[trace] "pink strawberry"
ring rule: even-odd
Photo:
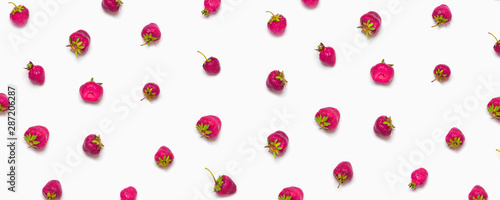
[[[209,139],[216,139],[219,134],[219,133],[221,126],[221,121],[217,116],[211,115],[206,115],[208,116],[201,117],[197,123],[196,122],[196,127],[198,131],[202,134],[202,137],[205,137]]]
[[[7,95],[3,93],[0,93],[0,113],[2,113],[8,111],[10,107],[10,103],[9,103]]]
[[[46,198],[49,200],[57,199],[61,198],[62,194],[62,188],[60,182],[57,180],[51,180],[43,187],[42,192],[45,198]]]
[[[120,196],[121,200],[135,200],[137,195],[137,191],[134,187],[130,186],[124,189],[120,192]]]
[[[339,181],[338,189],[339,188],[341,184],[345,181],[351,180],[353,176],[353,170],[351,165],[350,162],[344,161],[340,163],[339,163],[334,170],[333,173],[334,177]]]
[[[48,141],[49,137],[49,132],[47,128],[43,126],[38,125],[28,128],[24,135],[24,138],[29,145],[34,148],[40,150],[44,149]]]
[[[154,157],[155,160],[158,166],[166,168],[167,167],[172,163],[174,159],[174,155],[173,154],[169,148],[165,146],[161,146],[158,150]]]
[[[304,195],[303,191],[298,187],[293,186],[285,188],[279,193],[278,197],[279,199],[280,200],[303,200],[304,196]]]
[[[338,110],[336,108],[330,107],[326,107],[321,109],[316,113],[315,118],[316,121],[320,127],[328,131],[333,131],[337,126],[340,118],[340,114]]]
[[[17,6],[17,5],[12,2],[8,2],[15,6],[13,10],[11,11],[10,16],[11,21],[16,25],[21,27],[26,25],[29,18],[29,12],[28,8],[22,5]]]
[[[120,7],[123,3],[121,0],[102,0],[102,4],[101,2],[102,7],[106,12],[115,13],[119,11]]]
[[[271,32],[273,34],[277,36],[279,36],[283,35],[287,26],[287,22],[285,17],[283,15],[279,14],[274,15],[272,12],[268,11],[266,11],[272,14],[272,16],[268,22],[267,24],[268,28]]]
[[[373,128],[375,133],[380,136],[385,137],[390,136],[392,132],[393,129],[395,128],[393,124],[392,123],[391,117],[383,116],[379,116],[381,117],[378,117],[375,123]]]
[[[389,83],[392,79],[394,75],[394,73],[393,64],[386,64],[384,59],[382,62],[377,64],[376,65],[372,67],[370,72],[373,80],[378,83],[383,83],[381,84]]]
[[[268,76],[266,83],[267,86],[270,90],[280,92],[278,91],[282,91],[287,83],[286,79],[285,78],[284,72],[276,70],[273,70]]]
[[[205,16],[207,17],[211,14],[212,14],[216,13],[219,9],[221,4],[221,0],[205,0],[204,3],[204,9],[201,13]]]
[[[30,80],[35,83],[40,84],[38,85],[43,85],[45,80],[45,75],[44,68],[38,65],[34,65],[31,61],[27,64],[27,68],[24,69],[27,69],[29,71],[28,75]]]
[[[409,185],[410,188],[412,189],[416,189],[416,187],[419,187],[423,186],[426,182],[428,177],[428,173],[426,169],[422,168],[420,168],[412,172],[411,177],[412,181]]]
[[[461,147],[465,141],[465,138],[463,134],[458,128],[454,127],[453,127],[446,136],[445,139],[445,140],[450,148],[457,149]]]
[[[147,83],[143,88],[143,93],[145,97],[142,99],[140,100],[148,99],[150,101],[158,97],[160,93],[160,89],[158,85],[154,83]]]
[[[289,140],[287,134],[282,131],[276,131],[268,136],[267,138],[268,144],[265,148],[269,148],[269,152],[273,153],[274,158],[276,159],[276,155],[278,154],[279,155],[285,153],[287,149]]]
[[[493,118],[500,119],[500,97],[496,97],[496,98],[491,99],[487,106],[487,109],[493,117]]]
[[[70,35],[69,40],[70,44],[66,46],[69,47],[71,47],[71,52],[72,50],[75,54],[78,59],[78,54],[85,54],[87,51],[89,47],[91,39],[89,34],[84,30],[78,30]]]
[[[432,82],[436,81],[434,80],[439,80],[439,82],[443,82],[441,81],[446,80],[450,77],[451,73],[451,71],[449,67],[447,65],[443,64],[440,64],[436,66],[434,70],[434,76],[436,77]]]
[[[213,178],[215,182],[214,190],[218,195],[225,196],[233,194],[237,191],[237,187],[236,185],[230,177],[226,175],[219,176],[216,180],[212,172],[207,168],[204,168],[209,171]]]
[[[366,35],[369,40],[370,35],[374,35],[377,34],[380,28],[382,21],[381,17],[380,16],[377,12],[371,11],[361,16],[360,21],[360,26],[356,28],[361,28],[362,30]]]
[[[101,98],[103,94],[103,90],[102,83],[96,83],[92,77],[91,80],[82,85],[81,86],[79,90],[81,96],[83,100],[91,102],[96,102],[101,99]]]
[[[92,155],[98,155],[104,146],[101,142],[101,137],[94,134],[91,134],[86,137],[82,146],[83,149],[85,153]]]
[[[452,18],[452,14],[449,7],[447,5],[443,4],[441,4],[441,5],[435,8],[432,14],[432,16],[434,20],[437,24],[431,27],[441,26],[442,24],[446,24],[450,22]]]
[[[306,7],[310,8],[314,8],[318,5],[319,1],[320,0],[302,0],[302,1]]]
[[[500,56],[500,45],[498,45],[500,42],[492,33],[488,33],[491,35],[495,38],[496,42],[494,46],[493,47],[494,50],[497,54],[498,55]]]
[[[220,64],[218,59],[214,57],[210,57],[208,59],[202,52],[198,51],[198,53],[202,54],[205,59],[206,59],[203,65],[203,68],[207,74],[211,75],[215,75],[219,73],[220,69]]]
[[[477,186],[474,186],[470,193],[469,192],[468,199],[471,200],[486,200],[488,199],[488,195],[484,188],[479,185],[475,185]]]
[[[141,33],[141,34],[143,38],[146,43],[142,44],[141,46],[147,45],[150,46],[150,43],[155,43],[160,40],[161,36],[161,32],[157,24],[153,23],[150,23],[144,27]]]
[[[324,64],[330,66],[334,66],[336,62],[336,57],[335,50],[331,47],[325,47],[322,42],[320,44],[316,50],[320,52],[319,57],[320,61]]]

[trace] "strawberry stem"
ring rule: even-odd
[[[270,11],[265,11],[267,12],[271,14],[272,14],[273,17],[275,15]]]
[[[204,58],[208,61],[207,57],[201,52],[199,51],[196,52],[201,53],[199,54],[203,55]]]
[[[209,171],[214,180],[214,181],[217,185],[217,181],[214,176],[212,172],[207,168],[204,168]]]
[[[492,33],[488,32],[488,34],[492,35],[494,37],[498,44],[499,42],[499,41]]]

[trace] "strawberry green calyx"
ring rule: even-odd
[[[52,193],[52,194],[49,192],[45,194],[45,196],[48,200],[52,200],[56,198],[57,194],[56,193]]]
[[[279,197],[279,200],[291,200],[291,196],[287,196],[283,195]]]
[[[323,43],[321,43],[318,45],[318,49],[315,50],[319,52],[323,51],[324,47]]]
[[[282,17],[283,16],[279,14],[275,15],[271,12],[269,11],[265,11],[267,12],[271,14],[272,14],[272,16],[268,23],[271,24],[273,24],[271,23],[275,21],[279,22]]]
[[[394,66],[394,64],[389,64],[385,63],[385,59],[384,59],[380,62],[383,63],[384,63],[390,66]]]
[[[69,45],[67,45],[67,47],[71,47],[72,51],[74,51],[77,58],[78,58],[78,54],[82,52],[80,51],[85,48],[82,44],[84,42],[79,41],[79,39],[78,37],[76,41],[72,40],[71,40]]]
[[[16,13],[22,13],[24,8],[26,8],[22,5],[20,5],[18,6],[12,2],[9,2],[9,3],[14,5],[16,7],[12,10],[11,15],[14,15]]]
[[[328,130],[330,129],[326,126],[328,126],[332,123],[328,122],[327,123],[328,117],[326,116],[319,115],[319,116],[315,118],[316,121],[321,127],[322,128],[326,130]]]
[[[455,137],[454,139],[450,139],[448,143],[447,141],[448,146],[455,149],[459,148],[463,141],[462,142],[460,137]]]
[[[221,187],[224,182],[223,180],[223,176],[219,176],[217,180],[215,178],[212,172],[207,168],[204,168],[209,171],[213,178],[215,183],[214,190],[216,192],[221,190]]]
[[[438,80],[440,82],[447,77],[447,74],[443,74],[443,70],[441,69],[440,69],[436,71],[435,76],[436,78],[432,81],[430,82],[435,82],[433,81]]]
[[[154,88],[149,88],[149,87],[142,93],[146,96],[142,99],[141,100],[141,101],[147,98],[150,101],[152,101],[152,99],[150,99],[156,97],[156,93],[153,93],[152,90]]]
[[[24,138],[28,143],[31,147],[38,149],[38,146],[37,146],[40,142],[36,140],[37,136],[38,135],[31,135],[31,133],[27,133],[29,134],[24,137]]]
[[[147,44],[149,47],[150,45],[150,43],[155,42],[157,39],[157,37],[152,36],[151,32],[150,34],[144,34],[143,37],[143,39],[147,42],[141,45],[142,46],[143,46]]]
[[[94,78],[90,78],[92,79],[89,81],[94,82]],[[101,85],[104,83],[97,83],[95,84]]]
[[[119,7],[124,3],[120,0],[115,0],[116,2],[116,7]]]
[[[337,177],[336,177],[339,182],[339,184],[337,188],[339,188],[342,183],[346,180],[347,180],[348,176],[347,178],[347,175],[343,175],[339,173]]]
[[[103,149],[101,148],[105,146],[101,143],[101,141],[100,136],[95,136],[94,140],[92,140],[92,143],[94,143],[98,145],[97,148],[98,149]]]
[[[6,110],[8,108],[1,106],[0,107],[0,113]]]
[[[202,52],[198,51],[196,52],[201,53],[199,54],[203,55],[203,57],[207,60],[203,63],[206,64],[207,62],[211,62],[211,59],[207,58]]]
[[[416,189],[416,183],[415,182],[411,182],[408,186],[410,187],[408,188],[415,189]]]
[[[24,69],[31,70],[33,66],[34,66],[32,62],[31,61],[26,65],[28,66]]]
[[[496,46],[499,42],[500,44],[500,41],[496,38],[497,37],[492,34],[493,33],[488,32],[488,34],[492,35],[495,39],[497,44],[494,45]]]
[[[205,124],[201,123],[200,124],[196,126],[197,130],[202,134],[202,137],[205,137],[210,138],[210,136],[207,136],[211,133],[213,132],[209,130],[208,131],[209,126],[208,124],[204,125]]]
[[[473,200],[484,200],[484,199],[483,195],[478,195],[477,197],[473,197]]]
[[[278,74],[275,78],[280,80],[281,82],[281,84],[282,86],[286,84],[287,82],[285,78],[284,72],[283,71],[279,72],[281,71],[278,71]]]
[[[389,127],[388,130],[390,131],[396,127],[392,124],[392,122],[391,117],[386,117],[384,122],[382,123],[385,124]]]
[[[356,28],[361,28],[364,33],[365,31],[365,33],[367,37],[368,40],[369,38],[369,36],[373,34],[373,32],[375,29],[375,27],[371,27],[375,24],[369,22],[371,21],[369,18],[369,20],[365,22],[362,20],[360,20],[360,22],[362,25]]]
[[[276,140],[278,139],[275,139],[274,142],[268,141],[269,145],[265,146],[265,148],[269,148],[269,152],[272,152],[275,159],[276,159],[276,155],[280,153],[279,151],[282,150],[281,143]]]
[[[500,114],[499,109],[500,111],[500,106],[496,106],[492,105],[487,108],[490,113],[493,117],[493,118],[500,119]]]
[[[203,9],[201,13],[203,13],[201,14],[208,17],[210,14],[210,13],[208,9],[204,9],[204,11]]]
[[[438,26],[440,27],[441,25],[446,23],[449,19],[443,17],[443,15],[439,15],[433,16],[434,19],[437,24],[431,27],[435,27]]]
[[[165,156],[162,158],[158,158],[160,159],[156,161],[157,163],[157,165],[164,167],[168,167],[168,165],[169,165],[171,161],[170,156]]]

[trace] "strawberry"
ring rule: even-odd
[[[10,103],[9,103],[7,95],[3,93],[0,93],[0,113],[2,113],[8,111],[10,107]]]
[[[22,5],[17,6],[17,5],[12,2],[8,2],[15,6],[9,15],[11,20],[16,26],[20,26],[21,27],[26,25],[29,18],[29,12],[28,8]]]
[[[322,42],[320,44],[316,50],[320,52],[319,57],[320,61],[324,64],[330,66],[334,66],[336,62],[336,57],[335,50],[331,47],[325,47]]]
[[[390,136],[392,132],[393,129],[395,128],[393,124],[392,123],[391,117],[383,116],[379,116],[376,121],[373,128],[375,133],[380,136],[385,137]]]
[[[441,4],[441,5],[435,8],[432,14],[432,16],[434,20],[437,24],[431,27],[441,26],[442,24],[446,24],[450,22],[452,18],[452,14],[449,7],[447,5],[443,4]]]
[[[453,127],[446,136],[445,139],[445,140],[450,148],[457,149],[461,147],[465,141],[465,138],[463,134],[458,128],[454,127]]]
[[[143,88],[143,93],[145,97],[142,99],[140,100],[149,99],[147,100],[152,101],[152,97],[154,99],[156,99],[160,93],[160,89],[158,85],[154,83],[147,83]]]
[[[468,199],[471,200],[486,200],[488,199],[488,195],[484,188],[479,185],[475,185],[477,186],[474,186],[470,193],[469,192]]]
[[[204,168],[209,171],[212,176],[215,183],[214,190],[218,195],[225,196],[233,194],[237,191],[237,187],[236,185],[230,177],[225,175],[219,176],[216,180],[212,172],[207,168]]]
[[[202,137],[206,137],[208,139],[216,139],[219,133],[221,126],[221,121],[217,116],[211,115],[206,115],[208,116],[201,117],[196,124],[196,127],[198,131],[202,134]]]
[[[274,70],[269,74],[267,79],[266,84],[268,88],[269,89],[273,91],[278,91],[276,92],[282,91],[287,83],[285,76],[283,71]]]
[[[142,44],[141,46],[147,45],[150,46],[150,43],[155,43],[160,40],[161,36],[161,32],[157,24],[153,23],[150,23],[144,27],[141,33],[141,34],[143,38],[146,43]]]
[[[266,11],[272,14],[272,16],[268,22],[267,25],[268,29],[272,32],[271,33],[277,36],[279,36],[283,35],[287,26],[287,22],[285,17],[283,15],[279,14],[274,15],[272,12],[268,11]]]
[[[422,168],[420,168],[412,172],[411,177],[412,181],[409,185],[410,188],[412,189],[416,189],[416,187],[419,187],[423,186],[426,182],[428,177],[428,173],[426,169]]]
[[[500,45],[498,45],[500,42],[492,33],[488,33],[491,35],[495,38],[496,42],[494,46],[493,47],[494,50],[497,54],[498,55],[500,56]]]
[[[267,138],[268,144],[265,148],[269,148],[269,152],[273,153],[274,158],[276,159],[276,155],[278,154],[279,155],[285,153],[287,149],[289,141],[288,136],[282,131],[276,131],[268,136]]]
[[[317,7],[317,6],[319,2],[319,0],[302,0],[302,1],[306,7],[311,8],[313,8]]]
[[[208,59],[202,52],[198,51],[198,53],[202,54],[205,59],[206,59],[203,65],[203,68],[207,74],[211,75],[215,75],[219,73],[220,69],[220,64],[218,59],[214,57],[210,57]]]
[[[500,97],[496,97],[496,98],[491,99],[487,106],[487,109],[493,117],[493,118],[500,119]]]
[[[302,190],[298,187],[292,186],[290,187],[284,188],[279,194],[278,198],[280,199],[278,200],[303,200],[304,196],[304,194]]]
[[[92,155],[98,155],[104,146],[101,142],[101,137],[94,134],[91,134],[86,137],[82,146],[83,149],[85,153]]]
[[[174,160],[174,156],[170,149],[169,148],[165,146],[161,146],[158,150],[154,157],[155,160],[158,166],[165,168],[169,166],[173,161]]]
[[[24,69],[27,69],[29,71],[28,75],[30,80],[35,83],[41,85],[43,85],[45,80],[45,75],[44,68],[38,65],[34,65],[31,61],[27,64],[27,68]]]
[[[120,196],[121,200],[135,200],[137,195],[137,191],[134,187],[130,186],[124,189],[120,192]]]
[[[353,170],[351,165],[350,162],[344,161],[340,163],[339,163],[334,170],[333,173],[334,177],[339,181],[338,189],[343,182],[344,184],[344,181],[348,181],[352,179],[353,175]]]
[[[443,64],[440,64],[436,66],[434,70],[434,76],[436,77],[432,82],[436,81],[434,80],[439,80],[439,82],[443,82],[441,81],[446,80],[450,77],[451,73],[450,69],[447,65]]]
[[[43,126],[38,125],[28,128],[24,135],[24,138],[29,145],[34,148],[40,150],[44,149],[48,141],[49,137],[49,132],[47,128]]]
[[[101,98],[103,94],[103,90],[102,83],[96,83],[92,77],[90,81],[85,83],[82,85],[81,86],[79,90],[81,96],[83,100],[91,102],[96,102],[101,99]]]
[[[377,34],[380,28],[382,21],[381,17],[380,16],[377,12],[371,11],[361,16],[360,21],[360,26],[356,28],[361,28],[364,33],[366,34],[368,40],[370,36],[370,35],[374,35]]]
[[[219,9],[221,4],[221,0],[204,0],[204,9],[201,13],[205,16],[207,17],[211,14],[212,14],[216,13]]]
[[[340,118],[340,114],[338,110],[336,108],[330,107],[326,107],[321,109],[316,113],[315,118],[315,119],[319,126],[327,131],[333,131],[337,126]]]
[[[69,40],[70,44],[66,46],[69,47],[71,47],[71,52],[72,50],[75,54],[78,59],[78,54],[85,54],[87,51],[89,47],[91,39],[89,34],[84,30],[78,30],[70,35]]]
[[[60,182],[57,180],[51,180],[44,186],[42,190],[43,196],[49,200],[57,199],[61,198],[62,194],[62,190]]]
[[[102,1],[101,5],[103,9],[107,12],[114,13],[118,12],[120,8],[123,3],[121,0],[102,0]]]
[[[378,83],[380,83],[384,84],[389,83],[392,79],[394,75],[394,73],[393,64],[386,64],[384,58],[381,62],[372,67],[370,72],[373,80]]]

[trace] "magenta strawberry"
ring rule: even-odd
[[[226,175],[222,175],[217,178],[219,179],[215,179],[215,177],[211,171],[207,168],[204,168],[209,171],[212,176],[215,183],[214,190],[218,195],[225,196],[233,194],[237,191],[237,187],[236,185],[230,177]]]
[[[336,57],[335,50],[331,47],[327,46],[325,47],[322,42],[320,44],[316,50],[320,52],[319,57],[320,61],[324,64],[330,66],[334,66],[336,62]]]
[[[474,186],[470,193],[469,192],[468,199],[471,200],[486,200],[488,199],[488,195],[484,188],[479,185],[475,185],[477,186]]]
[[[91,134],[86,137],[82,146],[83,149],[85,153],[92,155],[96,155],[100,154],[101,149],[105,146],[102,144],[100,136],[93,134]]]
[[[71,43],[66,47],[71,47],[71,51],[73,51],[78,59],[78,57],[79,54],[85,54],[87,51],[89,47],[91,39],[89,34],[84,30],[78,30],[70,35],[69,39],[69,43]]]
[[[274,15],[272,12],[268,11],[271,15],[272,13],[272,16],[268,22],[267,25],[268,29],[272,32],[271,33],[277,36],[279,36],[283,35],[287,26],[287,21],[285,17],[283,15],[279,14]]]
[[[174,155],[173,154],[169,148],[165,146],[161,146],[158,150],[154,157],[155,160],[158,166],[166,168],[167,167],[172,163],[174,159]]]
[[[214,57],[211,57],[207,58],[202,52],[198,51],[198,53],[200,53],[206,59],[203,65],[203,68],[207,74],[211,75],[215,75],[219,73],[220,71],[220,64],[218,59]]]
[[[30,61],[27,65],[27,68],[24,69],[27,69],[29,71],[28,74],[30,80],[35,83],[41,85],[43,85],[45,80],[45,74],[43,66],[35,65]]]
[[[340,118],[340,114],[338,110],[336,108],[330,107],[326,107],[321,109],[316,113],[315,118],[316,121],[320,127],[328,131],[333,131],[337,126]]]
[[[317,7],[317,6],[319,2],[319,0],[302,0],[303,4],[307,7],[309,8],[313,8]]]
[[[304,196],[304,194],[302,190],[298,187],[293,186],[285,188],[279,193],[278,198],[280,200],[303,200]]]
[[[364,33],[366,34],[368,40],[370,36],[373,35],[377,34],[380,28],[382,21],[381,17],[380,16],[377,12],[371,11],[361,16],[360,21],[360,26],[356,28],[361,28]]]
[[[101,98],[103,94],[103,90],[102,83],[96,83],[92,77],[90,81],[85,83],[82,85],[81,86],[79,90],[81,96],[83,100],[91,102],[96,102],[101,99]]]
[[[107,12],[114,13],[118,12],[120,8],[123,3],[121,0],[102,0],[102,1],[101,5],[103,9]]]
[[[500,119],[500,97],[496,97],[496,98],[491,99],[487,106],[487,109],[489,113],[494,117],[492,118]]]
[[[43,126],[38,125],[28,128],[24,135],[24,138],[29,145],[34,148],[40,150],[44,149],[48,141],[49,137],[49,132],[47,128]]]
[[[383,116],[379,116],[376,121],[373,128],[375,133],[380,136],[385,137],[390,136],[392,132],[393,129],[395,128],[393,124],[392,123],[391,117]]]
[[[120,192],[120,196],[121,200],[135,200],[137,196],[137,191],[134,187],[130,186],[124,189]]]
[[[21,27],[26,25],[29,18],[29,12],[28,8],[22,5],[17,6],[17,5],[12,2],[8,2],[14,5],[14,7],[9,16],[10,16],[11,21],[16,25]]]
[[[216,13],[219,9],[221,4],[221,0],[205,0],[204,3],[204,11],[203,9],[201,13],[203,14],[203,15],[208,17],[211,13],[212,14]]]
[[[442,80],[447,80],[450,76],[451,75],[451,71],[449,67],[447,65],[443,64],[440,64],[436,66],[434,70],[434,74],[435,78],[432,82],[435,82],[433,81],[438,80],[440,82],[444,81]]]
[[[268,76],[266,83],[266,85],[270,90],[280,92],[278,91],[282,91],[287,83],[286,79],[285,78],[284,72],[276,70],[273,70]]]
[[[424,185],[426,182],[428,177],[428,173],[426,169],[422,168],[420,168],[412,172],[411,177],[412,182],[408,185],[411,189],[416,189],[416,187],[420,187]]]
[[[160,89],[158,85],[154,83],[147,83],[143,88],[143,93],[145,97],[142,99],[140,100],[148,99],[150,102],[153,99],[157,98],[160,93]]]
[[[463,134],[458,128],[454,127],[453,127],[446,136],[445,139],[446,142],[450,148],[456,149],[460,148],[463,144],[465,140],[465,138]]]
[[[500,41],[491,33],[487,33],[491,35],[495,38],[496,41],[494,46],[493,47],[494,50],[497,54],[498,55],[500,56],[500,44],[499,46]]]
[[[394,75],[394,73],[393,64],[386,64],[384,58],[381,62],[372,67],[370,72],[373,80],[378,83],[384,84],[389,83],[392,79]]]
[[[289,140],[288,136],[282,131],[276,131],[268,136],[267,138],[268,144],[265,148],[269,148],[269,152],[273,153],[274,158],[276,159],[276,155],[279,155],[285,153],[287,149]]]
[[[219,134],[219,133],[221,126],[221,120],[216,116],[212,115],[208,115],[200,118],[196,124],[196,127],[200,134],[202,134],[202,137],[205,137],[209,139],[216,139]]]
[[[435,8],[432,14],[432,16],[434,20],[436,23],[437,24],[431,27],[434,27],[439,26],[439,28],[442,24],[446,24],[450,22],[452,18],[452,14],[449,7],[447,5],[443,4],[441,4],[441,5]]]
[[[146,45],[146,43],[149,47],[151,42],[152,43],[156,44],[156,42],[160,40],[161,36],[161,32],[157,24],[153,23],[150,23],[144,27],[141,33],[141,35],[143,38],[145,42],[145,43],[140,46],[142,46]]]
[[[353,170],[351,165],[350,162],[344,161],[340,163],[339,163],[334,170],[333,173],[334,177],[339,181],[338,189],[340,186],[340,185],[346,181],[351,180],[353,176]]]
[[[0,93],[0,113],[2,113],[8,111],[10,107],[10,101],[9,103],[8,98],[6,94],[2,93]]]
[[[51,180],[43,187],[42,192],[43,196],[49,200],[60,199],[62,195],[62,188],[60,182],[57,180]]]

